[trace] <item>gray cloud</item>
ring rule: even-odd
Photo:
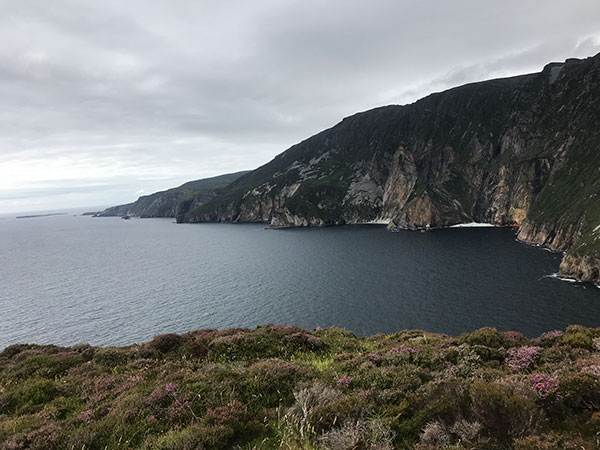
[[[409,0],[333,0],[326,2],[292,0],[230,1],[217,2],[195,1],[90,0],[22,1],[0,0],[2,15],[0,61],[0,211],[63,206],[60,202],[113,204],[134,200],[138,192],[166,188],[187,180],[258,166],[293,144],[355,112],[383,104],[411,102],[424,95],[467,82],[539,70],[547,61],[589,56],[600,51],[600,4],[595,0],[556,1],[510,0],[504,2]]]

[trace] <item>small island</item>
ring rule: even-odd
[[[18,216],[15,218],[20,219],[36,218],[47,217],[64,215],[68,214],[66,212],[62,212],[60,213],[52,213],[44,214],[28,215]]]
[[[600,416],[600,330],[574,326],[530,339],[517,332],[501,332],[488,327],[456,337],[419,331],[401,331],[393,334],[358,337],[348,330],[333,328],[310,331],[292,326],[265,325],[254,329],[200,330],[182,334],[163,334],[144,344],[119,347],[12,345],[0,352],[0,447],[7,449],[197,449],[278,449],[379,449],[406,448],[423,450],[444,449],[591,449],[596,447]]]

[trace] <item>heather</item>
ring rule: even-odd
[[[413,330],[361,338],[343,329],[318,329],[313,332],[290,326],[267,325],[254,329],[200,330],[184,334],[163,334],[144,344],[125,347],[97,348],[86,345],[72,347],[13,345],[0,352],[0,449],[324,449],[539,449],[597,449],[600,430],[600,330],[574,326],[529,339],[519,333],[486,328],[456,337]]]

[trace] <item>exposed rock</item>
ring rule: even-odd
[[[575,279],[579,281],[597,283],[600,278],[600,258],[588,256],[580,256],[570,255],[566,254],[562,259],[558,275],[561,277]]]
[[[572,246],[575,235],[573,232],[573,225],[568,225],[566,229],[560,228],[555,228],[548,224],[543,224],[538,227],[529,222],[525,222],[519,229],[517,236],[518,239],[524,242],[541,245],[546,247],[554,251],[565,251]]]

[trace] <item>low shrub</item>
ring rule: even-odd
[[[569,326],[562,340],[563,343],[569,345],[573,347],[581,348],[591,350],[593,349],[593,340],[594,336],[591,330],[585,328],[580,326]]]
[[[447,372],[448,376],[467,378],[472,376],[475,371],[483,366],[484,362],[479,354],[471,347],[467,345],[460,345],[460,346],[447,353],[447,359],[455,364],[447,366]]]
[[[429,373],[417,366],[411,365],[406,365],[399,368],[389,367],[366,367],[361,370],[353,380],[353,384],[357,387],[361,387],[364,389],[373,389],[382,390],[391,389],[399,391],[405,394],[416,391],[418,388],[431,379]]]
[[[546,347],[551,347],[557,343],[561,342],[565,334],[563,330],[554,330],[542,334],[541,336],[533,340],[534,344]]]
[[[479,345],[487,347],[495,348],[499,348],[506,345],[504,336],[500,333],[494,328],[485,327],[468,334],[461,336],[461,341],[466,343],[470,345]]]
[[[31,405],[39,405],[47,403],[54,399],[58,392],[55,384],[53,381],[46,379],[28,379],[19,386],[16,393],[20,407]]]
[[[516,347],[509,349],[505,361],[509,369],[513,371],[520,371],[527,370],[533,367],[534,364],[539,357],[541,351],[541,347],[535,346],[525,346],[521,347]]]
[[[470,414],[469,384],[458,378],[449,378],[430,382],[422,387],[408,398],[408,403],[404,410],[412,411],[412,415],[402,414],[407,419],[398,425],[397,433],[404,438],[412,440],[418,437],[427,423],[438,421],[445,424],[452,424]]]
[[[318,337],[308,333],[304,332],[296,332],[283,337],[284,342],[289,344],[292,352],[305,351],[314,351],[323,349],[325,345],[322,339]]]
[[[278,359],[267,359],[269,360],[260,361],[249,366],[247,372],[248,380],[245,395],[248,400],[253,402],[258,400],[262,404],[268,407],[276,406],[280,404],[290,404],[293,399],[293,391],[295,386],[300,382],[308,378],[312,371],[303,366]]]
[[[93,361],[97,364],[111,369],[119,366],[126,365],[130,360],[133,356],[131,352],[127,349],[107,348],[103,348],[96,351],[93,357]]]
[[[509,444],[515,439],[524,437],[537,431],[543,421],[543,412],[537,406],[535,402],[535,394],[527,388],[514,380],[510,380],[506,383],[495,382],[493,383],[475,382],[470,390],[473,413],[476,419],[483,425],[486,432],[503,444]]]
[[[50,424],[45,424],[27,433],[21,433],[13,438],[3,446],[3,450],[18,450],[22,449],[37,450],[54,450],[60,448],[60,441],[62,437],[62,432],[61,428],[58,424],[52,423]]]
[[[553,442],[547,438],[542,436],[532,436],[524,438],[518,439],[515,441],[514,450],[557,450],[559,447]]]
[[[184,342],[186,340],[181,336],[174,333],[169,333],[155,336],[147,345],[151,350],[155,350],[160,353],[164,354],[177,351]]]
[[[10,359],[22,352],[31,349],[35,346],[28,344],[14,344],[6,347],[0,354],[0,359]]]
[[[53,355],[39,354],[27,357],[13,366],[8,371],[10,376],[16,379],[22,379],[34,377],[40,377],[52,379],[65,375],[69,369],[83,363],[82,357],[74,353],[66,355]]]
[[[449,429],[450,433],[455,436],[458,441],[468,446],[472,446],[477,447],[482,426],[479,422],[475,421],[470,422],[465,419],[460,419],[455,422]]]
[[[192,419],[194,415],[191,408],[191,403],[186,400],[184,395],[176,384],[170,383],[166,383],[155,388],[146,399],[146,404],[155,418],[177,422],[184,422]]]
[[[577,410],[587,410],[594,411],[600,409],[600,378],[587,373],[577,372],[571,372],[559,376],[559,389],[566,405],[571,408]]]
[[[180,430],[173,430],[159,437],[152,436],[146,440],[144,447],[156,450],[182,450],[207,449],[223,449],[230,448],[230,444],[234,437],[234,430],[224,425],[211,426],[203,424],[194,424]]]
[[[439,421],[433,421],[427,423],[421,432],[419,442],[428,447],[443,449],[449,446],[450,442],[450,438],[449,433],[445,425]]]
[[[208,354],[209,350],[207,345],[202,339],[191,338],[186,340],[180,348],[180,353],[184,356],[190,358],[196,358],[201,359],[205,358]]]
[[[313,423],[313,419],[317,421],[320,419],[314,413],[316,409],[323,406],[338,400],[342,397],[342,393],[338,390],[329,386],[321,381],[317,380],[311,384],[300,385],[298,389],[294,391],[295,402],[287,411],[285,415],[285,421],[298,429],[301,436],[306,432],[314,431],[316,423]]]
[[[356,421],[350,420],[345,422],[338,428],[332,429],[321,436],[319,440],[325,449],[338,450],[354,450],[358,449],[371,450],[390,450],[394,448],[393,445],[394,433],[382,420],[373,420],[369,421],[359,420]]]
[[[16,396],[12,394],[7,393],[0,396],[0,415],[5,414],[10,414],[15,411],[18,405],[18,400]]]
[[[507,347],[523,346],[527,344],[529,340],[525,337],[522,333],[513,331],[506,331],[501,333],[506,348]]]
[[[216,337],[210,342],[209,347],[210,354],[214,359],[235,360],[249,360],[262,358],[275,357],[282,353],[281,344],[263,333],[260,335],[256,335],[245,332],[239,332],[234,334],[221,335]]]

